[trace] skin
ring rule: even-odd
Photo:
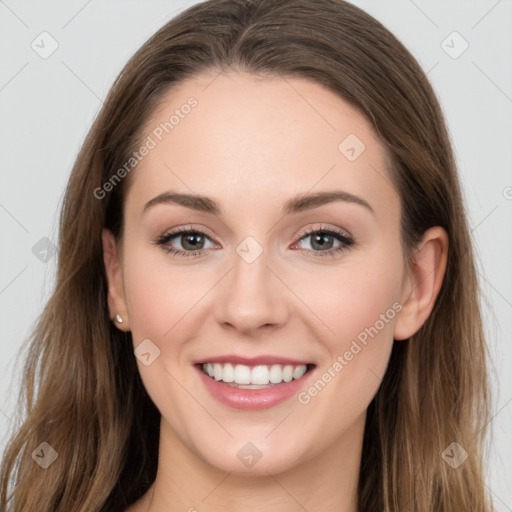
[[[136,359],[143,383],[162,415],[158,472],[154,485],[128,512],[247,510],[281,512],[308,510],[355,512],[359,468],[367,407],[376,393],[387,366],[392,346],[412,336],[429,317],[445,273],[448,238],[442,227],[427,230],[412,265],[405,267],[399,238],[400,200],[386,169],[387,152],[366,119],[341,98],[315,82],[300,78],[264,78],[241,72],[205,74],[183,83],[167,96],[145,127],[145,137],[193,95],[199,103],[133,170],[124,208],[124,233],[118,245],[106,229],[103,238],[111,315],[120,314],[124,320],[117,328],[132,332],[134,349],[146,338],[159,348],[160,354],[148,367]],[[300,403],[295,396],[265,411],[240,411],[219,403],[207,392],[192,364],[194,360],[229,353],[246,356],[268,354],[314,361],[318,379],[349,349],[353,340],[395,304],[402,308],[307,405]],[[283,216],[280,208],[291,196],[334,189],[348,192],[367,200],[375,213],[355,203],[336,201],[311,210]],[[189,228],[191,224],[207,233],[201,256],[177,257],[152,242],[173,228]],[[168,190],[206,195],[221,203],[222,215],[213,215],[173,204],[160,204],[142,213],[146,201]],[[337,228],[358,242],[331,257],[316,254],[341,246],[338,238],[329,239],[325,250],[314,245],[315,235],[299,237],[303,229]],[[349,161],[337,147],[352,132],[367,146],[357,160]],[[248,264],[235,250],[247,236],[252,236],[264,251],[254,262]],[[244,467],[236,453],[249,441],[263,454],[252,468]],[[172,247],[185,250],[186,237],[175,236]]]

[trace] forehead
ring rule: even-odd
[[[144,127],[142,139],[152,146],[135,169],[127,199],[142,209],[143,203],[169,189],[215,197],[224,204],[250,209],[270,202],[281,208],[284,199],[302,193],[336,189],[363,196],[378,209],[399,201],[387,169],[388,153],[364,115],[336,94],[318,83],[305,78],[264,77],[242,72],[210,72],[186,81],[169,91]]]

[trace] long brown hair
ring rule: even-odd
[[[60,216],[58,267],[55,288],[30,338],[19,401],[24,421],[11,437],[1,465],[0,509],[10,511],[121,511],[141,497],[156,477],[160,414],[150,399],[139,376],[130,335],[117,330],[109,320],[101,232],[106,226],[119,238],[122,226],[123,202],[128,180],[122,180],[100,200],[95,192],[120,169],[140,143],[143,125],[171,87],[206,71],[242,70],[270,76],[309,78],[326,87],[354,106],[369,120],[392,156],[392,179],[401,199],[401,234],[406,260],[429,226],[443,226],[450,239],[445,278],[432,313],[418,332],[407,341],[395,342],[389,365],[380,387],[368,409],[359,482],[359,511],[459,512],[491,510],[482,479],[483,444],[489,413],[486,361],[487,355],[478,301],[479,293],[472,245],[452,149],[440,106],[422,69],[411,54],[382,24],[354,5],[341,0],[212,0],[194,5],[167,23],[138,50],[118,76],[80,151],[69,180]],[[59,457],[45,470],[30,455],[44,442],[55,448]],[[455,469],[441,455],[454,441],[466,451],[469,457]]]

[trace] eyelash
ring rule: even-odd
[[[333,236],[343,243],[336,248],[323,251],[305,250],[308,255],[324,257],[334,257],[339,254],[355,245],[355,240],[342,232],[332,228],[321,228],[310,229],[303,232],[299,235],[299,242],[311,235],[319,233],[326,234],[329,236]],[[180,257],[192,257],[201,255],[206,249],[194,251],[184,251],[179,249],[175,249],[167,245],[170,240],[180,235],[200,234],[209,239],[211,239],[205,232],[197,228],[189,228],[187,229],[180,229],[169,232],[159,237],[154,243],[162,248],[167,254],[171,253],[175,256]]]

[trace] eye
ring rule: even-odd
[[[307,231],[300,234],[301,238],[298,243],[309,238],[311,241],[310,245],[314,250],[307,250],[307,253],[316,256],[324,257],[329,256],[335,256],[348,249],[355,244],[355,240],[351,237],[339,230],[332,228],[321,228],[307,230]],[[336,240],[340,243],[337,247],[332,247]]]
[[[209,236],[198,228],[181,229],[169,232],[158,238],[155,243],[163,248],[167,252],[179,257],[188,257],[197,256],[203,253],[205,249],[204,245],[206,240],[211,240]],[[180,244],[184,249],[176,249],[173,245]]]

